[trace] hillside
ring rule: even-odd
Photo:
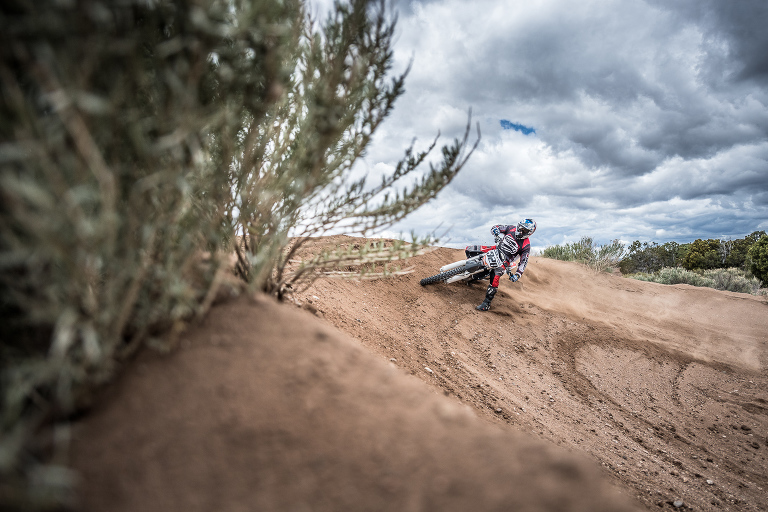
[[[374,281],[323,280],[293,298],[300,309],[263,298],[243,299],[215,307],[205,322],[183,335],[180,348],[168,358],[147,353],[128,370],[100,407],[74,427],[73,461],[82,474],[82,497],[85,510],[627,510],[627,494],[651,510],[673,509],[675,502],[693,510],[766,510],[768,482],[768,305],[756,297],[685,286],[667,286],[593,273],[577,264],[534,258],[520,283],[504,281],[489,313],[475,311],[485,287],[457,284],[420,287],[417,282],[444,264],[461,258],[462,251],[442,248],[411,260],[412,274]],[[616,484],[624,496],[617,495],[605,482]],[[339,236],[334,242],[358,243]]]

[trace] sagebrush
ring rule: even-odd
[[[542,257],[567,261],[574,261],[584,264],[597,271],[604,271],[618,266],[625,253],[625,245],[618,240],[614,240],[606,245],[598,245],[591,237],[582,237],[578,242],[568,243],[561,245],[549,246],[544,249],[541,254]]]
[[[406,148],[403,162],[376,187],[361,180],[350,184],[347,176],[403,90],[404,73],[391,78],[393,21],[382,0],[339,1],[321,24],[309,18],[302,0],[141,0],[72,2],[8,0],[0,6],[0,281],[1,374],[0,500],[32,500],[36,507],[59,506],[72,482],[44,469],[47,455],[29,442],[42,425],[64,418],[86,403],[90,388],[110,379],[119,363],[145,343],[167,350],[190,319],[205,312],[233,272],[251,287],[281,296],[293,285],[341,262],[387,261],[419,251],[420,243],[402,244],[377,251],[316,259],[288,272],[291,250],[306,237],[331,231],[369,234],[392,224],[436,195],[456,174],[468,158],[467,132],[442,150],[442,158],[408,188],[397,184],[419,170],[428,152]]]
[[[702,272],[690,271],[680,267],[666,267],[654,273],[640,273],[627,276],[635,279],[669,285],[678,284],[686,284],[699,287],[708,287],[720,290],[753,294],[759,294],[762,282],[758,279],[744,271],[736,268],[707,270]]]

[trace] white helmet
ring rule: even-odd
[[[536,228],[536,222],[532,219],[526,218],[518,223],[516,227],[515,238],[521,240],[527,238],[535,232]]]

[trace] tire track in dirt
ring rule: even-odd
[[[486,287],[457,284],[418,287],[418,279],[463,256],[461,251],[442,248],[411,260],[415,273],[381,281],[354,283],[319,281],[312,289],[328,306],[319,314],[359,339],[370,350],[397,361],[392,363],[476,410],[479,416],[591,455],[625,489],[652,510],[669,507],[676,498],[698,510],[760,510],[768,508],[767,420],[765,403],[768,377],[760,362],[767,360],[766,334],[765,304],[733,294],[637,282],[617,276],[597,275],[575,264],[533,258],[521,283],[503,283],[489,313],[476,312],[473,307],[481,301]],[[361,306],[372,301],[378,305],[378,317],[366,316],[364,325],[354,325],[346,319],[363,314]],[[726,325],[712,321],[712,307],[738,323]],[[724,387],[739,386],[743,394],[724,399]],[[732,340],[729,351],[718,345],[720,339]],[[725,424],[739,424],[725,433]],[[301,304],[307,295],[295,298]]]

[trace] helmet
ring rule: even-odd
[[[518,239],[523,239],[527,238],[535,232],[536,228],[536,222],[532,219],[526,218],[518,223],[516,227],[515,237]]]

